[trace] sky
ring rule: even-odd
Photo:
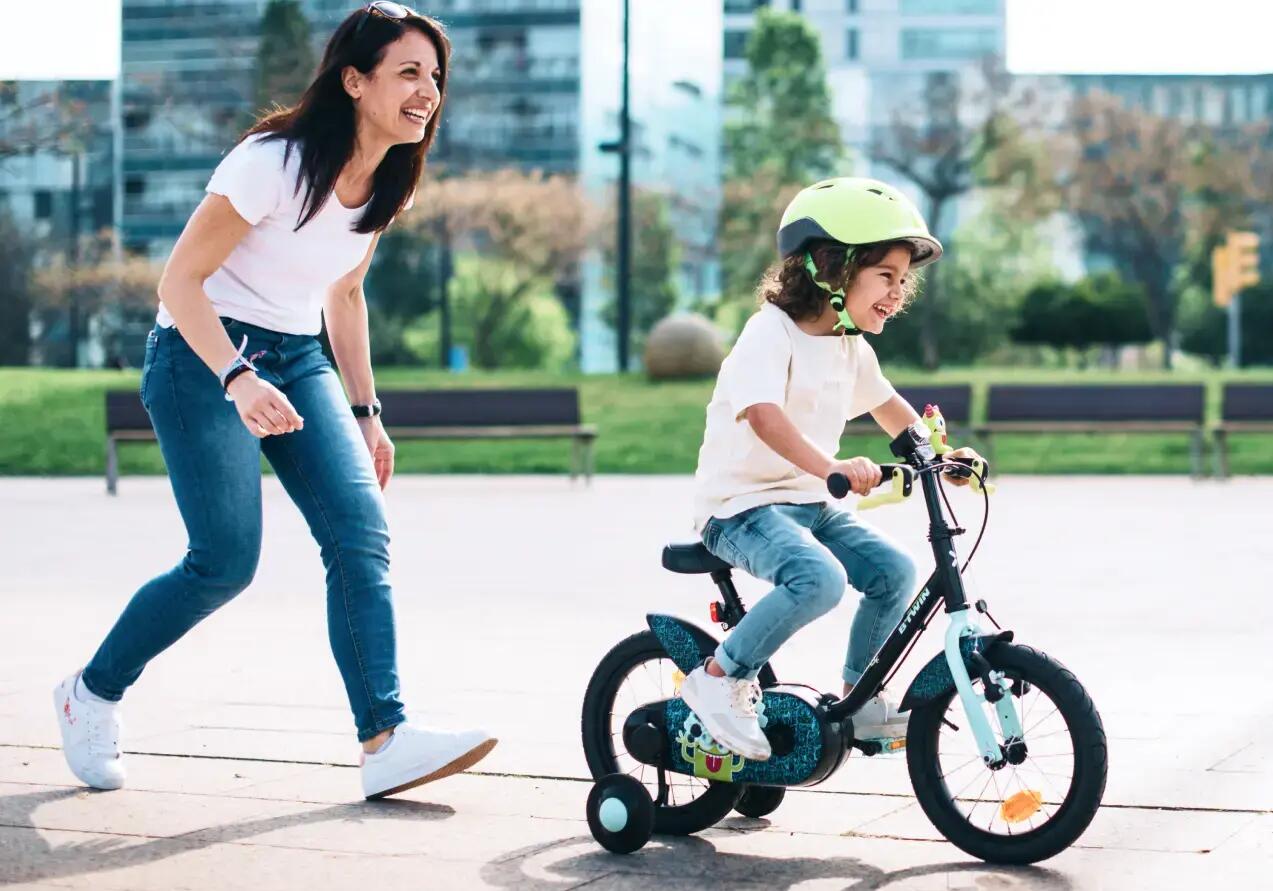
[[[1273,73],[1273,2],[1265,0],[1006,0],[1008,61],[1010,70],[1025,73],[1093,72],[1110,73]],[[0,0],[0,79],[110,79],[119,71],[119,0]],[[424,0],[417,5],[426,10],[430,4]],[[56,38],[36,38],[53,32]],[[692,0],[718,3],[722,0]]]

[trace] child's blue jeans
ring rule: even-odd
[[[730,677],[754,678],[779,647],[802,627],[833,609],[842,597],[847,583],[864,595],[852,623],[843,675],[845,682],[856,683],[901,616],[910,597],[916,593],[916,569],[913,561],[896,543],[852,514],[821,503],[764,505],[725,519],[711,518],[702,530],[703,541],[711,553],[756,577],[776,586],[754,606],[718,647],[713,657]]]

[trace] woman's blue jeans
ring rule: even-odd
[[[235,346],[247,335],[247,351],[262,378],[281,389],[304,420],[302,431],[258,439],[248,432],[214,376],[174,328],[156,327],[148,336],[140,396],[150,415],[188,537],[188,549],[181,563],[138,589],[84,671],[83,682],[92,693],[115,702],[136,681],[148,662],[249,585],[257,568],[262,536],[261,454],[265,456],[319,543],[326,576],[329,639],[348,696],[360,741],[404,721],[396,664],[395,630],[389,572],[389,539],[383,502],[369,453],[338,379],[315,337],[278,333],[232,320],[222,319]]]

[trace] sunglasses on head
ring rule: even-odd
[[[360,20],[354,30],[352,39],[356,39],[363,28],[374,14],[391,20],[400,21],[410,17],[418,17],[418,13],[409,7],[389,0],[375,0],[366,5],[363,10],[365,14]]]

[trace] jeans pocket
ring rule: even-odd
[[[143,405],[149,410],[148,388],[152,377],[158,350],[158,334],[156,330],[151,330],[147,337],[142,370],[138,392]]]

